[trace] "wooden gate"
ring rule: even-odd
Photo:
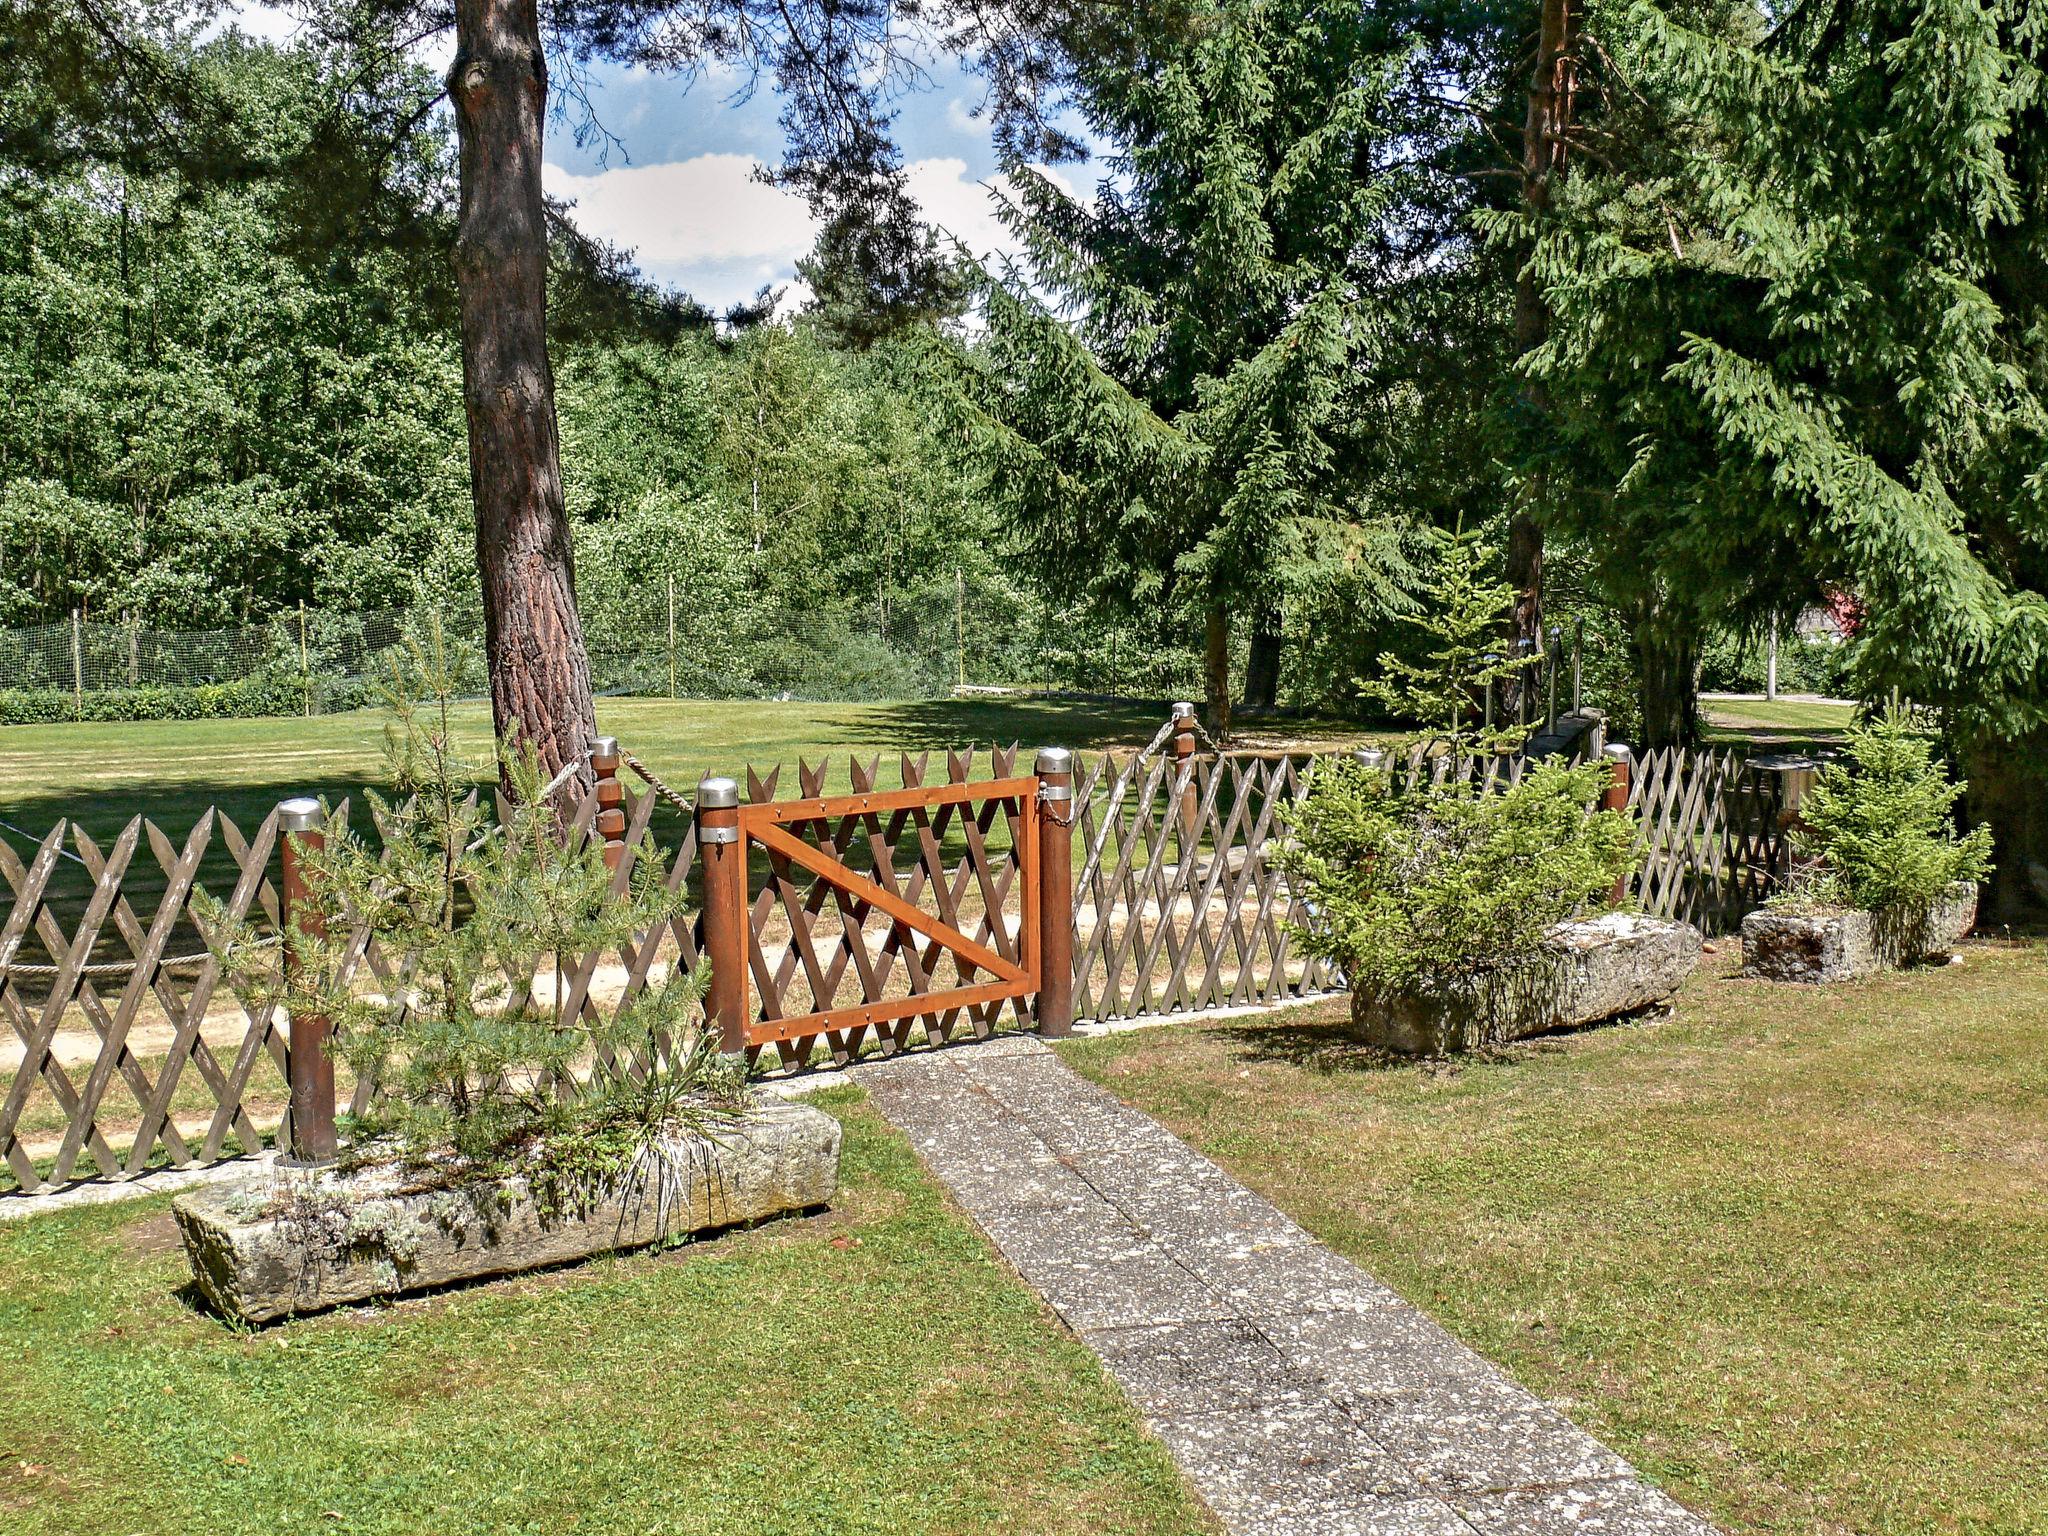
[[[854,1059],[871,1037],[886,1053],[904,1046],[919,1026],[931,1042],[990,1035],[1009,1009],[1020,1024],[1031,1024],[1046,964],[1041,883],[1045,796],[1058,793],[1037,775],[1014,775],[1015,749],[992,754],[995,778],[969,779],[971,757],[949,756],[947,782],[924,784],[924,764],[905,759],[903,788],[874,787],[874,765],[854,764],[855,793],[819,796],[823,773],[802,767],[802,798],[778,802],[758,779],[745,805],[732,779],[707,779],[698,791],[698,840],[704,863],[704,943],[714,970],[708,1008],[727,1044],[753,1060],[772,1047],[783,1065],[807,1065],[821,1043],[838,1063]]]

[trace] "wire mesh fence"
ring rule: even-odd
[[[937,697],[964,687],[1044,686],[1151,697],[1197,684],[1198,657],[1159,650],[1108,627],[1084,647],[1067,615],[1017,611],[1016,604],[949,577],[879,612],[828,606],[806,613],[695,611],[686,592],[659,584],[633,604],[597,604],[583,618],[593,683],[599,693],[673,697],[845,700]],[[394,648],[425,637],[436,623],[482,695],[485,684],[480,613],[396,607],[356,611],[301,607],[249,625],[202,630],[153,628],[127,619],[86,617],[0,630],[0,723],[335,712],[375,702]]]

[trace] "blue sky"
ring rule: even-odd
[[[572,120],[551,123],[547,165],[550,192],[575,200],[579,224],[636,252],[643,270],[717,308],[752,295],[764,284],[788,284],[813,235],[810,217],[798,198],[758,183],[755,172],[780,160],[779,102],[767,84],[744,100],[742,78],[710,75],[687,87],[674,78],[605,65],[594,73],[590,97],[606,134],[575,142]],[[997,170],[986,121],[973,116],[982,86],[949,58],[928,65],[929,85],[900,101],[896,127],[914,192],[929,217],[982,255],[1005,245],[986,184]]]
[[[545,173],[550,193],[573,201],[580,226],[633,252],[642,270],[656,281],[684,289],[714,309],[750,298],[764,285],[787,286],[786,309],[804,297],[795,280],[795,263],[812,245],[813,225],[800,199],[760,183],[754,173],[779,161],[782,145],[776,96],[766,83],[748,100],[735,99],[744,81],[737,76],[708,74],[687,87],[676,78],[601,64],[592,70],[589,96],[607,135],[576,143],[573,115],[549,123]],[[929,219],[981,255],[1009,248],[986,185],[997,170],[987,123],[972,116],[983,87],[948,56],[926,61],[927,86],[900,100],[897,130],[913,192]],[[252,35],[282,40],[298,25],[288,13],[257,3],[244,3],[233,22]],[[452,55],[452,39],[443,36],[421,51],[422,62],[440,72]],[[1083,185],[1090,174],[1085,167],[1062,167],[1059,178],[1070,187]]]

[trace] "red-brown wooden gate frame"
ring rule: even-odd
[[[734,781],[711,778],[701,784],[697,808],[699,846],[704,862],[704,942],[714,973],[706,1011],[719,1027],[725,1050],[756,1054],[764,1047],[828,1036],[854,1043],[870,1028],[909,1019],[939,1016],[1014,999],[1035,998],[1041,1024],[1054,1034],[1066,1031],[1071,963],[1070,879],[1056,878],[1046,889],[1041,868],[1049,855],[1066,876],[1070,845],[1070,754],[1049,748],[1034,775],[740,805]],[[763,1020],[751,1005],[748,977],[756,946],[749,921],[748,851],[756,844],[772,857],[806,869],[849,906],[860,929],[871,911],[885,915],[898,948],[918,944],[951,952],[966,985],[894,998],[866,996],[861,1003]],[[952,924],[921,909],[897,890],[853,869],[829,849],[814,846],[788,828],[866,820],[872,835],[883,815],[948,806],[970,807],[1007,800],[1019,806],[1010,853],[1018,873],[1018,960],[1010,959]],[[984,915],[991,929],[1003,922],[1001,905]],[[1058,918],[1048,918],[1050,898],[1058,898]],[[974,972],[987,972],[989,981],[971,981]],[[1048,966],[1059,980],[1047,986]]]

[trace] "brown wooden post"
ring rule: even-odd
[[[1037,1016],[1040,1033],[1055,1038],[1071,1035],[1073,1021],[1073,878],[1072,851],[1074,818],[1072,756],[1068,748],[1050,747],[1039,750],[1034,766],[1040,782],[1038,827],[1040,971]]]
[[[1626,813],[1630,797],[1632,778],[1632,752],[1625,743],[1611,743],[1603,749],[1610,768],[1609,777],[1602,796],[1601,809]],[[1627,900],[1630,876],[1624,875],[1616,879],[1611,896],[1612,904],[1619,905]]]
[[[745,845],[739,825],[738,783],[727,777],[706,777],[700,784],[696,807],[697,840],[703,871],[703,918],[704,952],[712,968],[705,1006],[708,1021],[718,1030],[725,1053],[738,1054],[746,1049],[746,972],[747,930]]]
[[[595,820],[595,828],[604,840],[604,859],[607,867],[616,870],[621,862],[625,851],[626,816],[622,808],[624,791],[618,775],[621,760],[618,741],[615,737],[605,736],[593,739],[590,750],[590,762],[595,778],[595,794],[599,808]]]
[[[294,1006],[289,1010],[288,1051],[290,1114],[289,1157],[295,1163],[308,1165],[332,1162],[338,1152],[334,1066],[329,1050],[330,1020],[314,1011]],[[279,804],[277,822],[281,841],[284,953],[288,985],[297,978],[302,961],[290,939],[295,932],[317,940],[326,937],[324,916],[315,900],[304,855],[325,849],[326,814],[318,799],[294,798]]]
[[[1194,856],[1194,848],[1198,837],[1199,799],[1193,761],[1196,750],[1196,706],[1190,702],[1178,702],[1173,705],[1173,730],[1171,749],[1175,783],[1185,783],[1178,796],[1178,816],[1180,831],[1180,857],[1185,860]]]

